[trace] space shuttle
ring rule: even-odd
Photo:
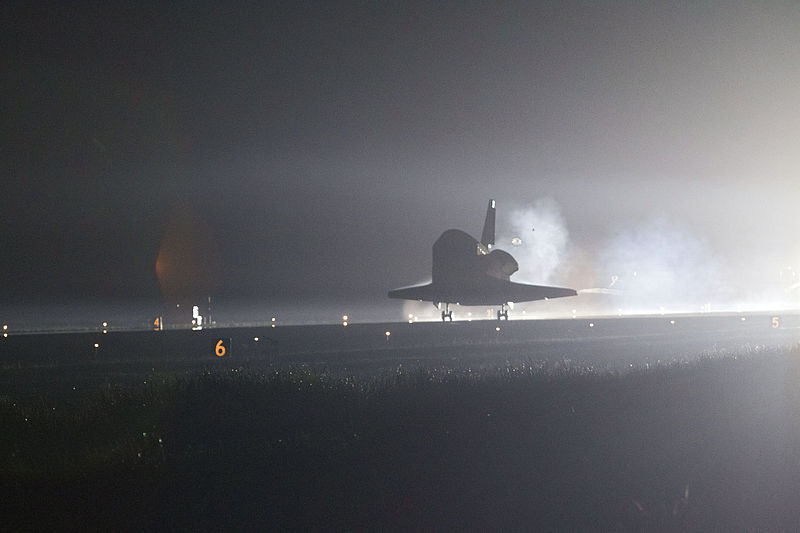
[[[468,306],[498,306],[497,319],[508,319],[507,306],[513,303],[574,296],[578,294],[575,290],[567,288],[533,285],[512,282],[509,277],[519,269],[517,261],[509,253],[499,249],[494,249],[496,208],[494,200],[490,200],[488,206],[480,242],[460,229],[448,229],[433,243],[432,282],[425,284],[394,289],[388,292],[389,298],[425,301],[430,301],[442,309],[442,320],[452,320],[452,310],[448,307],[452,303]]]

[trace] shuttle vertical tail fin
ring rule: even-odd
[[[495,200],[490,200],[488,205],[481,239],[481,243],[488,248],[494,245],[495,241]]]

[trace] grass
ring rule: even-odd
[[[356,377],[297,367],[281,370],[259,365],[147,374],[144,379],[0,399],[0,467],[4,490],[2,504],[11,529],[188,529],[249,528],[308,529],[390,529],[769,530],[797,528],[800,487],[800,352],[796,348],[702,357],[695,361],[609,372],[566,362],[525,361],[477,368],[456,365],[396,370],[371,377]]]

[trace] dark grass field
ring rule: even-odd
[[[102,380],[82,366],[53,367],[50,372],[5,371],[6,379],[41,379],[37,386],[0,398],[2,502],[5,529],[72,530],[276,529],[281,530],[411,530],[426,529],[788,531],[800,528],[800,349],[790,346],[636,368],[622,373],[564,362],[518,361],[502,364],[401,367],[363,378],[301,366],[280,369],[254,361],[244,366],[221,365],[164,370],[104,368]]]

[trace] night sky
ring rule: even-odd
[[[454,226],[479,236],[487,199],[498,200],[498,245],[521,236],[523,245],[511,251],[523,267],[513,280],[585,288],[627,289],[626,306],[656,306],[662,301],[752,302],[770,298],[797,304],[800,256],[800,3],[785,2],[294,2],[251,3],[85,3],[7,2],[2,5],[0,123],[0,307],[33,302],[142,300],[156,304],[204,292],[226,302],[308,302],[333,299],[384,304],[402,313],[402,303],[386,300],[386,290],[423,281],[430,275],[430,246],[442,231]]]

